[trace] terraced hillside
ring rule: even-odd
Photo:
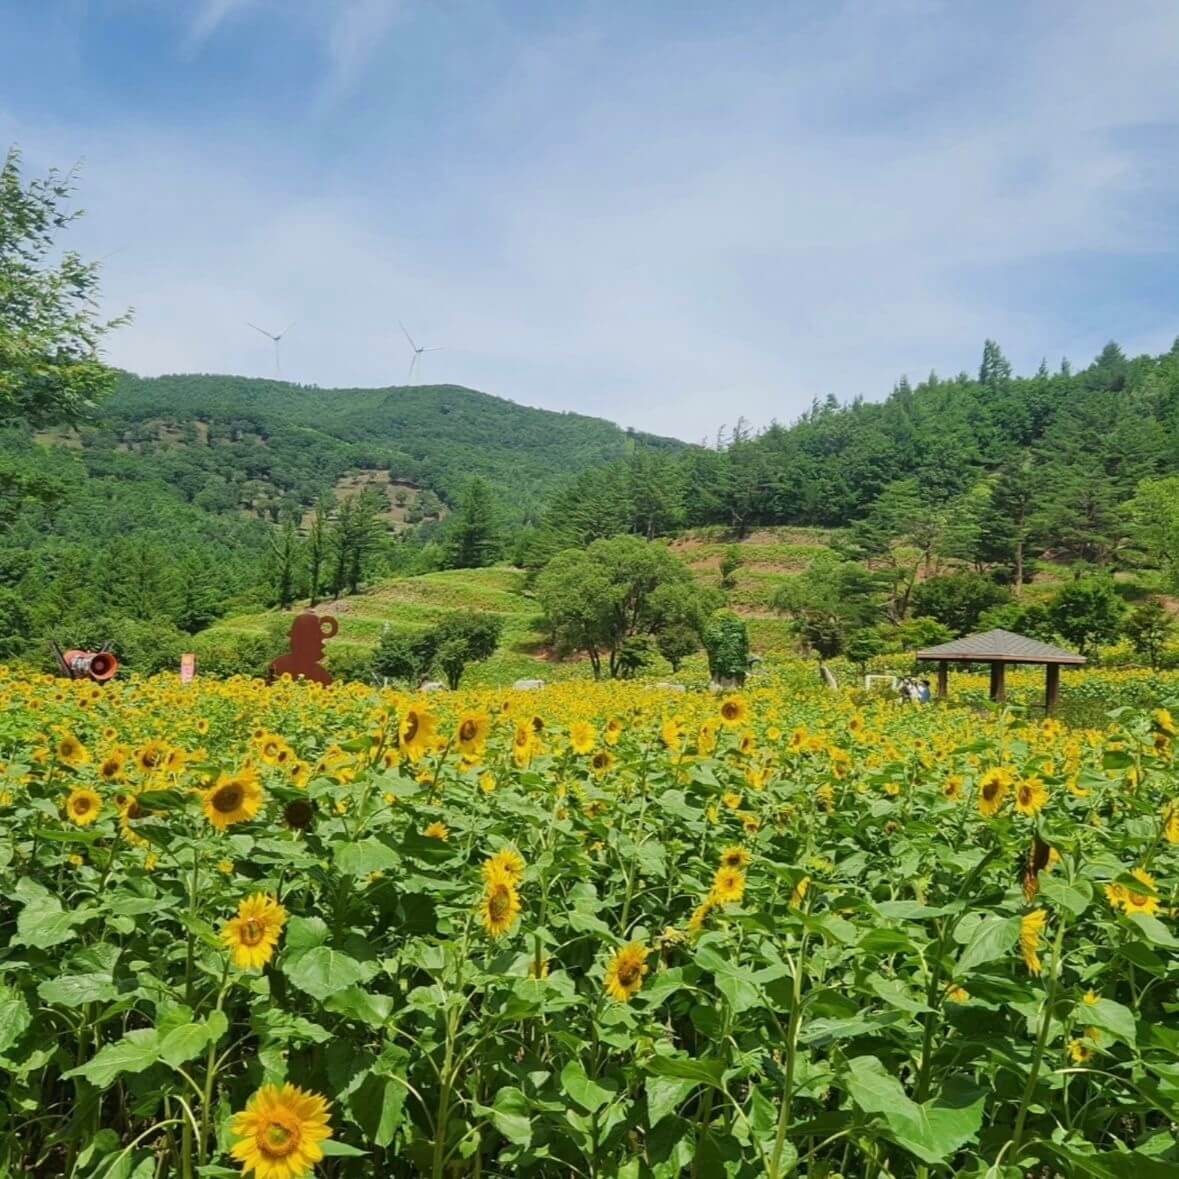
[[[375,646],[385,628],[407,631],[429,628],[453,611],[480,611],[501,615],[504,624],[500,648],[489,661],[468,671],[466,683],[506,683],[520,677],[540,676],[548,680],[569,678],[584,673],[579,661],[556,662],[546,658],[536,602],[525,593],[525,572],[513,568],[497,567],[471,570],[454,570],[389,580],[355,596],[319,603],[316,611],[339,618],[339,634],[329,642],[329,655],[347,648],[368,650]],[[247,615],[222,621],[209,633],[234,632],[263,636],[283,627],[281,620],[306,607],[305,601],[284,614],[276,611]]]

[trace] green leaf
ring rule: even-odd
[[[78,1007],[90,1002],[109,1002],[118,997],[118,991],[109,974],[97,972],[63,976],[43,982],[37,988],[38,995],[46,1003],[69,1008]]]
[[[36,896],[25,905],[17,919],[17,937],[13,939],[14,943],[42,949],[46,949],[72,939],[75,935],[74,926],[85,922],[95,915],[94,911],[72,912],[64,911],[59,900],[47,893]]]
[[[207,1047],[210,1037],[210,1029],[205,1023],[189,1022],[173,1029],[162,1038],[159,1045],[159,1056],[166,1063],[174,1068],[196,1056]]]
[[[369,976],[366,968],[356,959],[324,945],[316,945],[292,957],[288,953],[282,967],[283,972],[296,987],[320,1001],[365,980]]]
[[[985,1090],[951,1078],[936,1099],[918,1105],[909,1098],[896,1078],[886,1073],[880,1061],[871,1055],[850,1060],[846,1085],[854,1101],[864,1112],[882,1115],[895,1142],[928,1163],[942,1163],[967,1142],[975,1138],[981,1125],[986,1096]]]
[[[392,1012],[393,1000],[390,996],[371,993],[358,986],[353,986],[330,995],[324,1001],[325,1010],[352,1018],[373,1027],[383,1027],[388,1021]]]
[[[643,1061],[643,1067],[650,1075],[677,1078],[719,1087],[724,1068],[723,1062],[712,1060],[703,1060],[654,1054]]]
[[[679,1107],[698,1086],[696,1081],[679,1078],[660,1076],[650,1076],[645,1079],[645,1087],[648,1115],[648,1126],[653,1127],[665,1117],[675,1113]]]
[[[401,865],[400,859],[394,851],[379,839],[371,836],[356,843],[344,843],[336,846],[334,860],[337,871],[346,876],[365,877],[375,872],[393,871]]]
[[[31,1017],[27,1004],[23,996],[16,992],[7,992],[0,997],[0,1054],[8,1051],[30,1025]]]
[[[1079,1021],[1107,1031],[1128,1045],[1136,1046],[1136,1024],[1134,1016],[1130,1009],[1115,1001],[1103,998],[1092,1004],[1083,1002],[1078,1005],[1076,1016]]]
[[[1039,888],[1043,895],[1058,908],[1064,909],[1075,917],[1079,917],[1084,913],[1092,899],[1093,893],[1092,886],[1088,881],[1080,880],[1075,884],[1069,884],[1043,872],[1039,876]]]
[[[971,938],[962,951],[954,970],[955,976],[963,975],[980,966],[1008,954],[1019,938],[1020,918],[1017,916],[1006,918],[992,914],[978,922]]]
[[[158,1033],[155,1028],[132,1030],[123,1039],[105,1046],[84,1065],[64,1073],[64,1077],[81,1075],[101,1090],[107,1088],[121,1072],[139,1073],[157,1062],[160,1058]]]
[[[571,1060],[562,1070],[560,1078],[565,1091],[575,1101],[588,1112],[592,1113],[608,1102],[616,1091],[603,1086],[588,1077],[579,1061]]]
[[[1171,949],[1179,949],[1179,939],[1172,935],[1165,925],[1155,917],[1145,914],[1133,914],[1127,919],[1139,927],[1148,940],[1154,944]]]
[[[507,1086],[497,1092],[492,1108],[492,1119],[499,1132],[512,1143],[526,1147],[531,1143],[532,1126],[527,1099],[519,1087]]]
[[[368,1152],[339,1141],[335,1139],[325,1139],[319,1144],[324,1156],[339,1157],[365,1157]]]

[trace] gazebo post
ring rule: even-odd
[[[1046,669],[1045,714],[1051,714],[1057,706],[1059,698],[1060,666],[1055,663],[1047,663]]]
[[[1004,702],[1006,697],[1005,680],[1005,662],[996,660],[990,663],[990,699],[995,702]]]
[[[939,662],[937,676],[937,697],[945,700],[948,696],[948,678],[949,666],[948,661],[943,660]]]

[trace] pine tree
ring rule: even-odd
[[[271,582],[277,604],[282,609],[288,608],[294,600],[297,571],[298,543],[293,522],[288,520],[284,527],[272,535],[270,551],[271,573]]]
[[[456,517],[449,525],[446,539],[447,565],[451,568],[478,568],[492,563],[496,558],[499,546],[496,508],[490,487],[482,478],[474,477],[465,486]]]
[[[308,533],[306,546],[309,587],[309,604],[313,609],[317,603],[323,568],[328,556],[329,528],[327,506],[321,496],[316,503],[312,520]]]

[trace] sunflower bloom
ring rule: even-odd
[[[728,728],[736,728],[741,726],[745,721],[748,715],[748,707],[744,698],[739,695],[732,695],[725,698],[720,704],[719,713],[722,724]]]
[[[65,812],[71,822],[79,826],[86,826],[96,821],[100,814],[102,806],[101,796],[93,790],[88,788],[79,788],[72,791],[67,798],[65,804]]]
[[[1033,776],[1019,782],[1015,789],[1014,798],[1015,809],[1022,815],[1032,817],[1040,812],[1049,799],[1049,792],[1043,780]]]
[[[263,893],[257,893],[242,900],[236,916],[226,921],[221,932],[222,941],[232,953],[235,965],[244,970],[258,969],[266,965],[273,956],[287,916],[286,910],[274,898]]]
[[[231,1131],[237,1140],[231,1150],[232,1156],[242,1164],[243,1174],[253,1173],[256,1179],[303,1179],[323,1157],[321,1142],[332,1135],[329,1120],[329,1104],[324,1097],[289,1084],[263,1086],[249,1101],[245,1110],[234,1115],[231,1122]]]
[[[597,735],[594,727],[586,722],[579,721],[571,725],[569,731],[569,743],[574,753],[583,756],[591,753],[597,741]]]
[[[482,919],[485,929],[492,938],[499,938],[508,933],[516,923],[521,911],[519,898],[513,877],[501,870],[497,870],[488,876],[485,892],[481,907]]]
[[[436,718],[426,709],[419,706],[414,706],[406,709],[400,720],[399,729],[399,743],[402,750],[412,762],[416,762],[432,747],[436,724]]]
[[[645,961],[651,951],[640,942],[631,942],[621,948],[615,953],[607,967],[604,982],[604,989],[610,997],[620,1002],[627,1003],[641,989],[643,980],[649,969]]]
[[[793,891],[790,902],[791,907],[797,909],[801,907],[805,899],[810,886],[811,880],[810,876],[803,876],[798,882]]]
[[[720,864],[724,867],[743,870],[748,867],[751,860],[751,855],[747,849],[737,845],[733,845],[723,849],[720,858]]]
[[[456,738],[463,755],[474,757],[481,755],[490,731],[490,718],[486,712],[464,714],[460,719],[456,729]]]
[[[59,740],[55,749],[56,759],[59,763],[75,769],[90,762],[90,755],[84,744],[72,733],[67,732]]]
[[[620,739],[624,730],[623,722],[619,719],[615,717],[608,720],[605,729],[603,737],[606,744],[612,747],[616,745]]]
[[[679,752],[682,747],[684,739],[684,722],[677,716],[672,716],[664,719],[661,725],[661,739],[666,747],[673,752]]]
[[[1159,901],[1157,896],[1137,891],[1119,883],[1106,886],[1106,894],[1114,908],[1119,908],[1128,915],[1136,914],[1153,915],[1159,911]],[[1157,887],[1154,878],[1142,868],[1136,868],[1129,874],[1141,884],[1153,891]]]
[[[998,768],[987,771],[979,781],[978,806],[980,814],[986,818],[992,818],[1002,809],[1010,786],[1010,775],[1008,771]]]
[[[715,873],[712,888],[712,895],[719,904],[738,903],[743,899],[746,880],[744,871],[737,868],[730,868],[722,865]]]
[[[1020,950],[1027,969],[1035,976],[1042,973],[1042,964],[1039,954],[1042,944],[1042,937],[1047,918],[1047,912],[1043,909],[1036,909],[1023,917],[1020,924],[1019,939]]]
[[[446,824],[440,821],[434,821],[424,829],[423,834],[426,837],[435,839],[444,842],[448,841],[449,837],[449,829]]]
[[[513,883],[517,884],[522,880],[525,868],[525,861],[516,849],[509,847],[498,851],[484,863],[482,869],[485,880],[490,881],[498,875],[506,875]]]
[[[235,774],[222,773],[214,785],[204,792],[204,813],[216,830],[223,831],[235,824],[253,819],[260,812],[264,799],[264,794],[255,769],[248,767]]]

